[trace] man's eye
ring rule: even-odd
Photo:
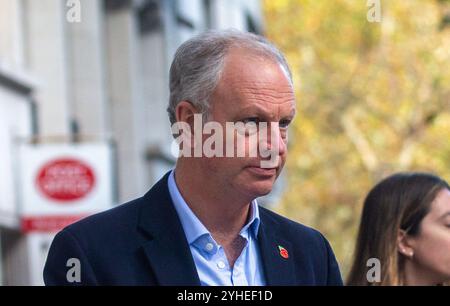
[[[289,125],[291,121],[289,120],[281,120],[279,124],[279,127],[282,128],[287,128]]]

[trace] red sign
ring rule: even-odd
[[[36,184],[41,193],[50,199],[65,202],[78,200],[86,196],[93,189],[95,182],[95,178],[94,173],[90,166],[77,159],[66,158],[53,160],[44,165],[38,172],[36,179]]]
[[[84,215],[62,216],[49,216],[27,217],[22,217],[21,222],[21,227],[22,231],[27,233],[32,232],[55,232],[59,231],[67,226],[80,220],[87,216],[85,213]]]

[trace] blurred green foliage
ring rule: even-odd
[[[450,1],[435,0],[381,1],[381,22],[368,22],[367,17],[368,8],[366,0],[265,0],[264,5],[266,24],[266,34],[286,55],[293,72],[296,91],[298,114],[289,134],[289,155],[287,165],[287,189],[278,210],[291,218],[321,230],[330,240],[345,275],[350,265],[363,200],[370,188],[383,177],[398,171],[431,171],[450,181],[450,26],[445,26],[450,14]]]

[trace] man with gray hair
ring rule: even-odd
[[[205,32],[183,43],[176,52],[170,71],[170,98],[168,112],[179,154],[175,169],[168,173],[143,197],[105,212],[86,218],[62,230],[53,241],[44,271],[45,282],[49,285],[77,284],[92,285],[341,285],[342,281],[336,260],[327,240],[315,230],[294,222],[257,205],[257,198],[270,192],[285,163],[287,152],[288,127],[294,118],[296,110],[291,73],[283,54],[263,37],[234,30]],[[72,257],[80,260],[81,278],[79,282],[68,282],[66,262]]]

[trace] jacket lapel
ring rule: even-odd
[[[168,173],[143,197],[144,203],[139,218],[138,225],[139,229],[146,233],[149,237],[142,245],[143,250],[157,279],[159,285],[176,285],[197,286],[201,284],[196,269],[182,226],[172,202],[167,185]]]
[[[270,219],[266,218],[265,213],[261,213],[261,224],[258,235],[258,240],[266,278],[267,285],[275,286],[284,285],[295,285],[296,283],[294,264],[294,255],[291,243],[275,234],[277,231],[277,224]],[[287,251],[287,256],[283,257],[279,247],[280,247]]]

